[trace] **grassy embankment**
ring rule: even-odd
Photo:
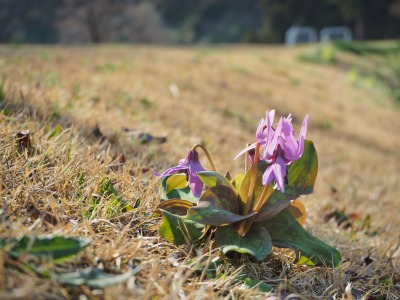
[[[384,45],[381,52],[368,51],[360,52],[357,47],[344,51],[328,46],[318,48],[248,47],[180,48],[113,46],[89,47],[0,46],[0,76],[3,80],[0,92],[0,197],[0,237],[4,238],[56,234],[90,239],[90,244],[72,259],[62,262],[37,261],[25,256],[13,257],[6,246],[0,254],[0,298],[74,298],[83,294],[95,298],[186,298],[247,297],[262,293],[256,290],[241,290],[238,275],[260,280],[272,286],[276,293],[297,293],[307,297],[344,297],[370,294],[376,299],[400,297],[399,240],[400,213],[397,207],[400,194],[400,112],[398,106],[398,81],[392,79],[400,62],[399,53]],[[237,172],[241,163],[231,160],[245,144],[253,140],[256,127],[265,110],[274,108],[281,114],[293,113],[297,128],[305,114],[311,115],[307,138],[313,140],[319,156],[319,173],[314,194],[303,198],[308,213],[306,227],[322,240],[335,246],[342,252],[343,262],[338,269],[310,268],[292,265],[292,253],[277,249],[265,262],[257,263],[246,256],[233,260],[227,259],[214,276],[201,271],[218,253],[208,241],[196,246],[175,247],[158,236],[157,227],[159,219],[151,215],[158,203],[158,181],[150,169],[162,170],[176,163],[195,142],[207,144],[219,171]],[[102,269],[108,274],[124,273],[140,266],[140,271],[125,282],[101,289],[61,284],[56,275],[89,267]],[[134,130],[168,138],[166,143],[141,144]],[[15,135],[29,129],[30,142],[22,145]],[[126,213],[117,207],[122,198],[136,208]]]

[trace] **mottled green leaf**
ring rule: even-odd
[[[205,232],[209,228],[204,225],[185,218],[185,217],[173,214],[161,209],[163,216],[160,226],[160,235],[170,242],[177,245],[194,243],[202,238]]]
[[[291,164],[288,168],[288,184],[285,184],[285,193],[281,193],[279,190],[274,191],[265,204],[261,208],[255,218],[255,222],[265,221],[271,218],[291,204],[291,200],[296,200],[299,196],[312,193],[318,170],[318,162],[317,155],[313,143],[307,140],[305,142],[303,155],[300,159]]]
[[[188,210],[188,218],[194,221],[205,225],[218,226],[229,224],[231,224],[248,218],[255,214],[249,214],[244,216],[238,214],[238,208],[237,197],[232,189],[224,186],[215,186],[205,191],[201,197],[198,205],[193,207]]]
[[[105,287],[125,282],[131,277],[138,273],[141,270],[138,268],[134,269],[122,274],[109,274],[97,268],[89,268],[81,270],[75,272],[56,275],[56,279],[59,283],[63,284],[72,285],[84,285],[88,286],[92,288],[105,288]]]
[[[175,174],[167,178],[166,183],[166,192],[167,194],[171,192],[172,190],[177,189],[181,189],[186,187],[187,185],[187,183],[186,174],[181,173],[179,174]]]
[[[339,251],[315,237],[302,227],[290,213],[285,209],[279,213],[279,214],[268,220],[263,222],[257,223],[257,226],[261,226],[267,230],[271,236],[273,245],[279,247],[290,248],[296,251],[297,253],[298,262],[304,264],[315,265],[322,266],[320,265],[336,266],[340,263],[341,255]]]
[[[252,227],[248,233],[243,237],[237,234],[237,233],[231,225],[227,226],[222,226],[218,227],[215,233],[215,241],[217,246],[222,248],[223,254],[232,251],[242,253],[249,254],[253,256],[259,261],[264,260],[272,251],[272,247],[271,238],[268,232],[265,228],[261,227]]]
[[[194,196],[190,188],[191,187],[187,187],[179,189],[174,189],[167,193],[167,180],[172,176],[168,176],[164,178],[163,178],[161,182],[160,196],[162,200],[176,199],[180,199],[189,201],[194,204],[198,204],[198,198]]]
[[[217,172],[209,171],[202,171],[197,173],[198,177],[200,178],[207,188],[211,188],[217,186],[222,186],[230,188],[230,189],[236,193],[237,193],[236,190],[231,183],[226,177],[222,175]]]
[[[273,217],[283,210],[284,209],[291,204],[290,198],[289,195],[287,195],[283,194],[278,191],[274,191],[273,193],[267,201],[262,207],[259,211],[257,216],[255,217],[254,222],[261,222],[269,219]]]
[[[310,140],[306,140],[304,146],[304,151],[301,158],[291,164],[288,168],[288,181],[287,188],[290,190],[296,190],[298,194],[300,192],[303,194],[309,194],[313,192],[314,184],[317,176],[318,170],[318,160],[316,151],[314,145]],[[286,191],[286,185],[285,188]]]
[[[17,257],[26,255],[40,258],[58,260],[62,260],[75,255],[89,245],[90,241],[86,239],[75,237],[58,236],[54,235],[41,237],[31,236],[26,236],[26,235],[19,238],[0,238],[0,248],[3,249],[13,257]]]

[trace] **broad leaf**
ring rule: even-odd
[[[186,200],[176,199],[170,199],[172,200],[167,200],[160,203],[157,207],[156,211],[158,214],[162,214],[161,210],[165,210],[173,214],[182,216],[186,216],[188,209],[192,207],[193,205],[194,204]]]
[[[278,190],[274,191],[265,204],[261,208],[255,218],[255,222],[265,221],[271,218],[291,204],[291,200],[296,200],[299,196],[312,193],[318,170],[318,164],[317,155],[313,143],[307,140],[305,142],[303,155],[300,159],[291,164],[288,168],[288,184],[285,185],[285,193],[282,193]]]
[[[258,226],[261,226],[267,230],[271,236],[273,245],[279,247],[290,248],[296,251],[297,253],[298,262],[303,264],[307,262],[308,265],[316,265],[320,266],[325,265],[332,266],[336,266],[340,263],[341,255],[339,251],[315,237],[302,227],[290,213],[286,209],[267,221],[261,223],[257,223]]]
[[[161,184],[160,195],[162,200],[161,201],[165,200],[174,199],[180,199],[189,201],[194,204],[198,204],[198,198],[194,196],[190,188],[191,187],[187,187],[179,189],[174,189],[172,190],[167,193],[167,181],[172,175],[166,177],[162,179]]]
[[[160,226],[160,235],[170,242],[177,245],[194,243],[202,238],[208,229],[208,227],[199,223],[190,220],[185,218],[185,217],[173,214],[161,209],[163,216]]]
[[[205,225],[218,226],[231,224],[248,218],[255,214],[249,214],[244,216],[238,214],[238,208],[237,197],[232,189],[224,186],[215,186],[205,191],[201,197],[198,205],[193,207],[188,210],[188,218],[194,221]]]
[[[267,201],[262,207],[259,211],[257,216],[255,217],[254,222],[261,222],[269,219],[273,217],[283,210],[284,209],[291,204],[290,196],[288,195],[283,194],[279,191],[274,191],[273,193]],[[297,196],[293,196],[294,199]]]
[[[261,227],[252,227],[250,231],[243,237],[237,234],[232,225],[228,226],[224,226],[218,227],[215,233],[215,241],[217,246],[222,248],[223,253],[225,254],[228,252],[233,251],[241,253],[249,254],[255,257],[259,261],[263,261],[272,251],[272,247],[271,238],[268,232],[265,228]]]
[[[313,190],[318,171],[318,160],[316,151],[314,145],[310,140],[306,140],[304,146],[304,150],[301,158],[290,165],[288,169],[288,184],[287,186],[289,190],[296,190],[296,193],[307,194],[312,194]]]
[[[167,194],[171,192],[172,190],[177,189],[181,189],[186,187],[187,185],[187,179],[186,174],[180,173],[181,174],[176,174],[169,177],[166,181],[166,192]]]
[[[84,285],[88,286],[92,288],[105,288],[105,287],[125,282],[131,277],[138,273],[140,271],[139,267],[133,270],[130,270],[125,273],[121,274],[109,274],[97,268],[88,268],[81,270],[75,272],[56,275],[56,279],[59,283],[63,284],[72,285]]]
[[[75,255],[89,245],[90,241],[87,239],[76,237],[56,236],[54,235],[42,237],[26,236],[26,235],[18,239],[16,238],[0,238],[0,247],[14,257],[17,257],[26,255],[40,258],[58,260],[63,260]]]
[[[236,190],[228,179],[224,176],[216,172],[210,171],[202,171],[197,173],[197,174],[200,179],[204,183],[206,187],[211,188],[217,186],[222,186],[230,188],[230,189],[236,193],[237,193]]]

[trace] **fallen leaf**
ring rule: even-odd
[[[93,129],[92,128],[91,135],[94,137],[98,139],[102,142],[105,140],[106,140],[106,136],[104,135],[100,129],[99,125],[97,123]]]
[[[29,130],[25,130],[27,131],[22,131],[15,134],[16,142],[17,140],[18,152],[21,153],[27,151],[28,156],[31,156],[35,154],[37,150],[36,148],[32,146],[32,143]]]
[[[143,132],[133,129],[129,128],[122,129],[126,132],[129,137],[140,142],[141,144],[145,144],[149,143],[154,142],[161,144],[166,142],[168,137],[164,136],[155,136],[151,133]]]

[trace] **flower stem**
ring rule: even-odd
[[[270,185],[265,185],[261,195],[260,196],[258,200],[255,205],[254,210],[255,211],[259,211],[262,207],[267,201],[274,191],[273,187]]]
[[[254,160],[252,168],[252,175],[250,183],[250,185],[247,197],[246,205],[244,209],[244,213],[242,214],[246,215],[253,211],[253,196],[255,185],[257,178],[258,167],[259,155],[259,150],[260,146],[257,142],[255,150]],[[248,231],[249,230],[254,218],[244,220],[244,221],[241,223],[237,233],[243,237]]]
[[[208,151],[205,146],[204,146],[200,144],[197,144],[193,146],[191,150],[196,150],[196,148],[201,148],[207,157],[208,160],[211,168],[215,173],[216,171],[216,169],[213,161]]]
[[[244,173],[247,173],[249,166],[248,168],[249,161],[248,152],[244,155],[245,169]],[[248,147],[250,144],[249,143],[245,146]]]
[[[257,177],[258,166],[259,156],[259,150],[260,146],[257,142],[255,150],[254,160],[252,168],[252,175],[249,189],[247,197],[247,200],[244,212],[244,214],[247,214],[252,210],[253,206],[252,200],[256,181]]]

